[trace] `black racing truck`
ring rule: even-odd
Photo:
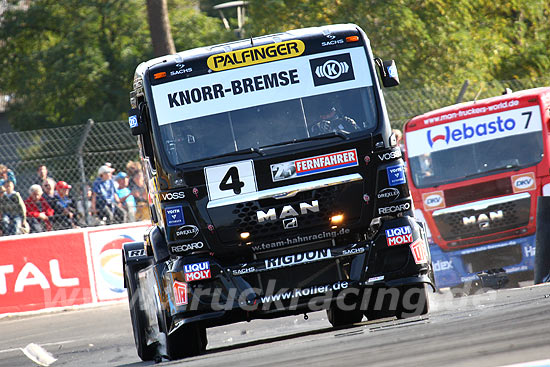
[[[136,346],[141,359],[178,358],[200,354],[207,346],[206,328],[253,319],[274,318],[326,309],[331,325],[338,326],[381,317],[422,315],[428,312],[427,288],[433,288],[433,273],[424,227],[412,217],[414,209],[407,183],[404,162],[391,130],[376,68],[385,87],[399,84],[395,62],[373,57],[368,38],[358,26],[349,24],[303,29],[191,50],[150,60],[137,66],[130,98],[129,125],[138,142],[151,203],[152,224],[143,241],[123,245],[124,273]]]

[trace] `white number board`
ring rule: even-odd
[[[207,167],[204,169],[209,198],[209,200],[215,200],[239,195],[248,193],[257,192],[257,186],[255,176],[254,168],[252,160],[244,160],[246,161],[233,162],[225,164]]]

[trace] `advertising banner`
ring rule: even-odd
[[[148,221],[131,224],[127,224],[13,236],[0,237],[0,314],[33,311],[125,299],[126,293],[123,284],[123,275],[121,249],[123,244],[127,242],[143,241],[144,232],[149,226]]]
[[[60,307],[85,304],[93,301],[91,292],[87,258],[82,231],[62,231],[43,234],[3,237],[0,242],[1,253],[0,260],[0,313],[7,313],[38,310],[46,308]]]
[[[106,301],[119,300],[126,297],[126,292],[123,281],[122,254],[121,250],[124,243],[130,242],[143,241],[143,236],[145,231],[148,226],[143,224],[138,226],[114,227],[104,227],[97,229],[89,229],[87,232],[87,239],[90,252],[95,286],[95,293],[99,302]]]
[[[246,67],[233,68],[223,67],[223,60],[218,62],[213,57],[212,66],[217,65],[221,71],[153,86],[152,89],[159,126],[175,122],[254,106],[368,86],[372,85],[365,52],[362,46],[348,49],[283,59],[274,58],[279,61],[257,64],[253,63]],[[232,65],[237,62],[231,58]]]

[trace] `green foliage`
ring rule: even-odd
[[[172,34],[177,51],[181,51],[198,47],[227,42],[235,39],[233,32],[225,30],[221,20],[217,17],[211,17],[196,10],[192,5],[193,2],[181,1],[170,6],[169,7]]]
[[[98,121],[123,120],[129,107],[128,96],[136,66],[141,62],[152,58],[152,50],[144,0],[33,0],[27,9],[12,8],[3,13],[0,25],[0,58],[0,84],[1,92],[12,96],[9,108],[9,120],[15,129],[24,130],[75,124],[80,124],[90,118]],[[191,6],[193,2],[181,0],[174,4],[171,15],[172,31],[178,51],[227,40],[231,34],[223,30],[220,20],[205,16]]]
[[[256,36],[304,27],[336,23],[355,23],[362,27],[370,38],[376,56],[397,61],[402,85],[395,89],[404,91],[420,88],[429,95],[419,98],[419,104],[438,91],[452,90],[444,101],[453,100],[465,79],[471,81],[466,100],[495,80],[512,80],[539,78],[550,74],[550,3],[546,0],[362,0],[250,0],[247,9],[246,36]],[[83,123],[89,118],[99,121],[124,119],[128,106],[128,93],[135,68],[139,63],[153,57],[144,0],[32,0],[27,9],[12,8],[1,15],[0,28],[0,92],[13,96],[9,106],[9,118],[16,129],[21,130]],[[234,32],[225,30],[213,6],[225,0],[168,0],[172,33],[177,51],[234,40]],[[228,11],[224,13],[234,27],[236,11]],[[427,110],[427,105],[418,106],[420,110]]]
[[[89,118],[99,120],[120,119],[127,109],[128,91],[132,76],[132,71],[140,60],[148,57],[150,53],[144,6],[141,1],[93,0],[38,0],[31,2],[27,10],[18,9],[6,11],[0,27],[0,36],[5,42],[0,49],[0,58],[3,71],[0,75],[0,84],[3,92],[13,95],[9,116],[15,128],[21,130],[33,128],[80,123]]]
[[[472,83],[497,79],[513,79],[542,76],[550,71],[550,56],[547,48],[550,43],[550,2],[543,0],[458,0],[451,1],[439,0],[366,0],[362,1],[350,0],[327,1],[323,0],[249,0],[247,34],[256,34],[278,32],[301,27],[337,23],[355,23],[362,27],[370,38],[374,53],[380,57],[397,61],[403,88],[460,86],[467,78]]]

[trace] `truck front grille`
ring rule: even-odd
[[[445,241],[453,241],[489,235],[526,226],[529,222],[531,202],[531,195],[527,192],[514,195],[481,201],[438,210],[433,213],[433,218],[440,233]]]

